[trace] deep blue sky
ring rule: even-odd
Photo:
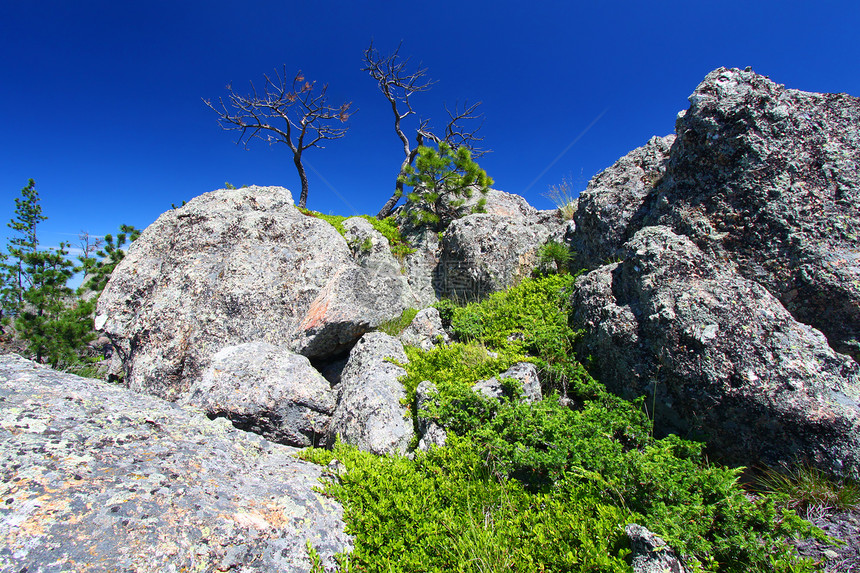
[[[708,72],[720,66],[751,68],[793,89],[860,95],[860,3],[852,2],[745,2],[688,1],[680,2],[462,1],[191,1],[3,0],[0,4],[0,134],[0,216],[5,224],[13,215],[14,199],[30,177],[35,179],[48,220],[41,227],[42,245],[75,239],[81,229],[96,235],[114,232],[121,222],[145,227],[170,206],[230,183],[286,186],[298,197],[299,181],[286,148],[254,141],[249,151],[235,144],[234,134],[222,131],[201,98],[219,98],[230,81],[240,91],[283,65],[329,86],[329,95],[359,108],[346,138],[305,154],[311,170],[308,207],[333,214],[376,213],[390,194],[402,153],[392,127],[391,111],[370,77],[360,71],[363,51],[371,39],[383,53],[398,47],[439,83],[413,100],[419,114],[442,122],[444,103],[483,101],[485,145],[495,151],[480,162],[502,190],[521,194],[540,209],[553,207],[543,194],[567,175],[580,191],[589,178],[652,136],[672,133],[676,113],[688,107],[687,97]],[[570,145],[602,112],[606,112],[574,145]]]

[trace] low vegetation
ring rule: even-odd
[[[360,215],[358,216],[370,222],[373,227],[388,240],[391,252],[399,260],[401,260],[407,255],[415,251],[402,237],[396,223],[392,217],[381,219],[366,215]],[[324,220],[333,226],[342,236],[346,236],[346,232],[342,222],[350,217],[323,214],[322,213],[302,208],[298,208],[303,214]]]
[[[824,534],[799,518],[780,496],[748,496],[738,482],[740,471],[707,462],[702,445],[673,436],[656,440],[641,401],[630,403],[610,394],[572,357],[577,334],[567,323],[571,275],[552,275],[524,281],[517,287],[463,307],[444,301],[437,306],[459,342],[424,352],[409,347],[404,384],[412,401],[416,385],[427,379],[435,384],[438,392],[417,415],[439,424],[449,432],[446,446],[406,457],[378,457],[338,443],[331,452],[305,451],[304,457],[326,463],[335,457],[347,467],[341,478],[326,485],[324,491],[344,504],[349,531],[356,536],[354,552],[349,556],[348,571],[629,571],[629,545],[622,528],[635,521],[665,538],[695,571],[722,572],[774,571],[795,572],[815,570],[815,563],[798,558],[783,539],[793,535],[820,537]],[[517,400],[517,384],[508,384],[509,398],[491,400],[470,390],[474,382],[499,374],[522,359],[534,362],[540,369],[545,400],[531,404]]]
[[[835,479],[820,470],[805,463],[800,463],[794,466],[784,466],[767,470],[757,480],[757,485],[760,492],[773,496],[779,504],[797,511],[801,516],[824,510],[851,510],[860,508],[860,484],[847,478]]]

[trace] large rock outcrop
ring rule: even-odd
[[[331,356],[349,349],[362,334],[404,310],[404,295],[384,273],[357,265],[344,239],[328,222],[301,214],[294,206],[289,190],[275,187],[252,187],[205,193],[182,207],[166,212],[133,243],[125,259],[118,265],[99,301],[95,327],[104,331],[116,348],[112,370],[132,388],[173,400],[198,380],[215,353],[228,346],[257,341],[282,345],[311,358]]]
[[[530,275],[537,262],[537,250],[548,240],[563,240],[568,229],[568,222],[561,219],[555,211],[539,211],[527,203],[522,197],[497,190],[490,190],[486,196],[485,212],[466,215],[454,221],[440,234],[426,228],[411,228],[406,212],[400,217],[411,244],[416,247],[416,252],[407,257],[409,284],[423,306],[431,304],[438,298],[449,297],[459,300],[478,300],[489,294],[517,284],[521,279]]]
[[[576,255],[577,268],[592,269],[615,257],[619,248],[631,237],[631,221],[637,214],[646,197],[662,179],[675,136],[670,135],[665,137],[652,137],[647,144],[630,152],[608,168],[591,179],[586,189],[580,194],[574,214],[575,228],[573,235],[572,247]]]
[[[574,327],[586,329],[576,354],[594,357],[594,374],[613,391],[629,398],[645,395],[658,433],[673,433],[703,439],[728,462],[745,464],[791,462],[801,458],[833,472],[860,477],[860,366],[850,358],[833,351],[820,331],[796,321],[774,296],[757,283],[740,276],[697,247],[690,239],[658,226],[644,228],[623,246],[623,262],[605,266],[578,279],[573,297]]]
[[[573,245],[585,267],[592,268],[604,262],[636,231],[648,225],[666,225],[691,238],[701,248],[719,259],[733,261],[741,274],[763,285],[787,307],[797,319],[821,330],[836,350],[860,358],[860,99],[843,94],[818,94],[789,89],[753,72],[721,68],[710,73],[690,96],[691,107],[677,117],[676,135],[650,141],[595,177],[579,201]]]
[[[341,507],[315,490],[323,470],[293,457],[295,449],[267,442],[261,437],[236,430],[224,420],[212,421],[154,397],[137,394],[114,385],[57,372],[15,356],[1,356],[0,361],[0,458],[2,506],[0,513],[0,571],[311,571],[307,542],[318,552],[327,571],[337,566],[333,555],[350,549],[351,541],[344,531]]]
[[[658,394],[657,424],[666,430],[698,431],[729,458],[745,463],[805,458],[828,470],[858,475],[857,409],[860,390],[856,361],[860,352],[860,99],[842,94],[812,94],[788,89],[750,71],[720,69],[709,74],[690,97],[691,108],[679,114],[674,138],[653,139],[595,178],[579,201],[572,243],[590,269],[605,263],[608,258],[622,262],[598,268],[578,282],[578,324],[587,328],[580,351],[592,356],[603,380],[622,395]],[[643,260],[653,255],[667,258],[661,265]]]
[[[860,358],[860,99],[843,94],[817,94],[788,89],[750,71],[719,69],[709,74],[690,97],[691,107],[677,119],[676,136],[663,182],[643,207],[643,223],[669,225],[718,258],[731,258],[743,275],[763,285],[801,321],[821,329],[836,350]]]

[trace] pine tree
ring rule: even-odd
[[[85,257],[79,258],[87,275],[80,291],[81,293],[90,292],[102,293],[115,267],[126,256],[123,248],[128,241],[129,245],[140,236],[141,231],[133,226],[123,224],[115,237],[109,234],[104,237],[103,247],[95,253],[95,257]]]
[[[31,178],[16,200],[15,218],[7,225],[18,235],[9,239],[7,245],[8,254],[2,264],[3,286],[0,295],[4,314],[14,316],[14,325],[18,336],[25,341],[28,350],[38,362],[47,362],[55,367],[80,362],[80,356],[87,343],[94,338],[92,315],[95,303],[75,299],[67,283],[76,270],[74,263],[68,259],[68,245],[62,242],[57,249],[39,250],[37,225],[48,218],[43,214],[34,182]]]
[[[453,220],[465,214],[462,209],[467,199],[472,197],[475,191],[485,195],[493,181],[479,165],[472,159],[470,150],[465,147],[454,149],[444,142],[440,142],[438,150],[427,146],[420,147],[414,165],[405,167],[402,182],[414,188],[406,197],[410,215],[416,225],[430,225],[441,231]],[[482,196],[473,208],[471,212],[483,212],[486,199]]]
[[[38,251],[37,225],[48,218],[42,214],[39,197],[33,179],[29,179],[28,185],[21,190],[21,197],[15,199],[15,218],[8,223],[8,227],[20,235],[9,239],[7,248],[9,254],[4,256],[4,261],[2,265],[3,279],[3,287],[0,293],[0,303],[5,314],[16,314],[24,302],[24,293],[29,286],[27,276],[24,270],[26,256]]]
[[[59,249],[27,253],[24,258],[24,273],[31,286],[23,294],[24,302],[14,324],[18,332],[27,343],[28,351],[33,354],[37,362],[47,362],[54,367],[78,361],[80,352],[87,343],[95,337],[92,327],[93,302],[72,301],[73,291],[66,285],[74,273],[75,266],[68,258],[68,244],[60,243]]]

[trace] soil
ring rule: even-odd
[[[801,555],[815,559],[824,563],[823,571],[834,573],[860,573],[860,506],[850,510],[835,510],[828,508],[817,507],[808,509],[807,514],[803,516],[830,536],[842,542],[842,544],[836,545],[812,539],[804,540],[797,540],[793,542]]]

